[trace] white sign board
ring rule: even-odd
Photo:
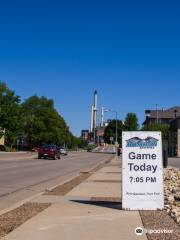
[[[113,141],[115,139],[112,137],[110,137],[110,141]]]
[[[162,152],[162,145],[161,132],[151,132],[137,131],[135,132],[123,132],[122,135],[122,179],[123,183],[122,188],[122,205],[123,209],[134,210],[149,210],[164,209],[163,179]]]

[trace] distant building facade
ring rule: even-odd
[[[177,117],[171,121],[170,124],[169,142],[169,155],[171,156],[175,156],[180,157],[180,117]]]
[[[87,141],[88,139],[89,141],[89,130],[82,130],[81,133],[81,137],[82,139]]]
[[[104,143],[104,132],[105,128],[103,127],[104,128],[100,127],[96,127],[95,132],[95,136],[94,138],[94,133],[89,131],[90,130],[81,130],[81,137],[82,139],[87,141],[93,143],[100,145],[103,145]]]
[[[180,107],[178,106],[176,106],[165,110],[164,109],[160,110],[159,109],[153,110],[145,110],[146,119],[145,120],[143,124],[144,125],[154,124],[156,123],[164,125],[166,124],[170,125],[170,122],[177,117],[180,117]]]
[[[180,157],[180,106],[176,106],[165,110],[161,109],[163,110],[155,109],[157,110],[145,110],[146,118],[143,124],[143,125],[158,124],[165,125],[169,125],[169,138],[167,143],[167,147],[169,156],[173,157],[174,156]]]
[[[103,127],[97,127],[96,130],[96,143],[100,145],[103,145],[104,143],[104,134],[105,128]]]

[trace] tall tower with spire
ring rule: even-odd
[[[94,133],[93,134],[93,138],[95,143],[95,133],[97,125],[97,110],[98,112],[97,108],[98,94],[96,89],[94,92],[93,103],[91,111],[91,123],[90,132]]]

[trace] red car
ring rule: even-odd
[[[51,158],[55,160],[58,159],[60,159],[60,152],[58,148],[54,145],[46,145],[42,146],[40,149],[39,147],[38,153],[38,157],[39,159],[44,158],[44,159],[49,158]]]

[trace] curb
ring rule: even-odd
[[[42,195],[46,192],[44,191],[42,192],[41,192],[30,197],[24,199],[14,204],[10,207],[4,209],[0,211],[0,215],[2,215],[19,207],[27,202],[28,202],[34,198]],[[79,176],[80,176],[80,175],[82,171],[79,173],[77,174],[70,178],[69,178],[54,186],[46,189],[46,190],[50,191],[55,188],[66,183],[67,182],[68,182]],[[91,168],[87,169],[86,171],[91,172],[96,168],[102,164],[107,164],[112,161],[116,159],[116,157],[115,157],[110,160],[102,160],[102,161]],[[84,171],[85,172],[85,169]]]
[[[75,175],[73,175],[75,176],[67,179],[68,180],[63,181],[60,183],[52,187],[47,189],[47,190],[51,191],[52,190],[60,185],[62,185],[70,181],[79,176],[84,172],[93,172],[93,170],[99,166],[104,163],[105,165],[107,160],[102,160],[102,161],[91,168],[90,168],[86,170],[84,170]],[[114,160],[114,158],[108,161],[109,162],[111,161]],[[43,193],[45,193],[44,191]]]
[[[2,215],[15,209],[19,207],[27,202],[28,202],[34,198],[34,197],[38,197],[38,196],[42,195],[42,192],[39,193],[28,198],[25,198],[25,199],[18,202],[14,204],[10,207],[4,209],[0,211],[0,215]]]
[[[21,157],[17,157],[11,158],[13,157],[9,158],[3,158],[1,159],[0,157],[0,161],[6,161],[19,160],[33,159],[36,159],[36,155],[32,156],[26,156],[22,157],[20,156]]]

